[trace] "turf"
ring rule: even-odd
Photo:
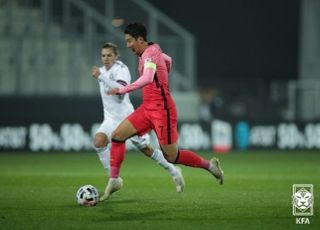
[[[250,152],[232,152],[228,154],[219,155],[225,174],[225,184],[221,187],[205,170],[182,167],[187,186],[185,192],[181,194],[176,193],[174,186],[169,174],[143,155],[135,153],[128,153],[124,162],[121,175],[124,180],[124,188],[109,200],[89,209],[76,205],[75,194],[78,188],[86,183],[96,186],[101,193],[106,185],[107,177],[95,153],[0,153],[0,177],[1,185],[0,208],[0,229],[153,229],[307,229],[320,229],[320,152],[278,151],[266,152],[262,151]],[[312,224],[302,226],[296,224],[296,219],[292,214],[292,184],[314,184],[314,215],[308,218]],[[203,153],[204,158],[211,158],[213,153]]]

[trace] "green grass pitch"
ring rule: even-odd
[[[75,194],[80,185],[91,184],[97,187],[100,192],[104,190],[107,180],[107,175],[94,152],[80,153],[0,153],[0,179],[1,183],[0,210],[0,229],[133,229],[137,230],[148,229],[184,229],[295,229],[320,229],[320,152],[310,151],[245,151],[216,155],[220,159],[225,175],[225,184],[220,186],[206,170],[188,168],[181,165],[186,183],[186,188],[183,194],[176,193],[173,182],[168,173],[142,154],[128,152],[122,168],[121,176],[124,180],[124,187],[109,200],[89,208],[78,206],[75,199]],[[296,218],[292,214],[292,184],[314,184],[314,215],[309,218],[311,224],[303,225],[296,224]],[[212,153],[202,151],[201,155],[208,159],[212,157]]]

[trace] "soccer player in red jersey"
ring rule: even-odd
[[[134,82],[124,87],[111,89],[108,93],[111,95],[120,95],[142,88],[143,100],[142,104],[122,122],[121,122],[112,135],[112,142],[110,160],[110,177],[104,194],[100,199],[101,201],[109,198],[112,193],[120,189],[122,185],[119,179],[120,168],[125,156],[125,141],[129,138],[135,135],[142,135],[153,129],[157,136],[160,145],[166,159],[170,162],[198,168],[203,168],[209,172],[223,185],[224,175],[218,159],[214,158],[208,161],[192,151],[178,149],[177,113],[175,104],[169,90],[168,79],[171,66],[171,58],[163,52],[158,44],[150,43],[147,40],[147,29],[142,23],[133,23],[126,26],[124,33],[127,47],[135,54],[139,57],[139,73],[140,77]]]

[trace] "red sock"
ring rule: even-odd
[[[125,147],[125,142],[120,142],[112,141],[111,149],[110,154],[110,178],[118,178],[119,176],[120,168],[123,160],[124,160],[126,148]]]
[[[178,157],[177,155],[176,163],[181,164],[192,167],[196,167],[206,169],[210,168],[209,167],[209,161],[206,160],[195,153],[189,150],[179,150]]]

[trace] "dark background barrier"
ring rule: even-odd
[[[103,120],[103,113],[100,97],[75,97],[69,98],[57,97],[25,98],[0,98],[0,104],[3,109],[0,114],[0,151],[15,151],[19,150],[44,151],[92,151],[92,141],[95,131]],[[245,120],[214,119],[206,122],[204,121],[187,121],[179,122],[178,126],[179,130],[179,144],[181,148],[208,150],[212,150],[220,152],[227,152],[232,149],[237,149],[242,150],[251,148],[284,149],[320,149],[320,125],[316,122],[286,122],[278,120],[263,120],[257,121]],[[156,139],[152,139],[152,144],[157,145]],[[136,106],[140,102],[135,99]]]
[[[100,97],[81,97],[44,96],[40,97],[0,97],[0,107],[1,105],[0,122],[0,126],[12,126],[27,125],[34,122],[43,123],[49,122],[51,125],[60,124],[64,122],[79,122],[85,125],[98,121],[102,121],[103,117],[103,111]]]

